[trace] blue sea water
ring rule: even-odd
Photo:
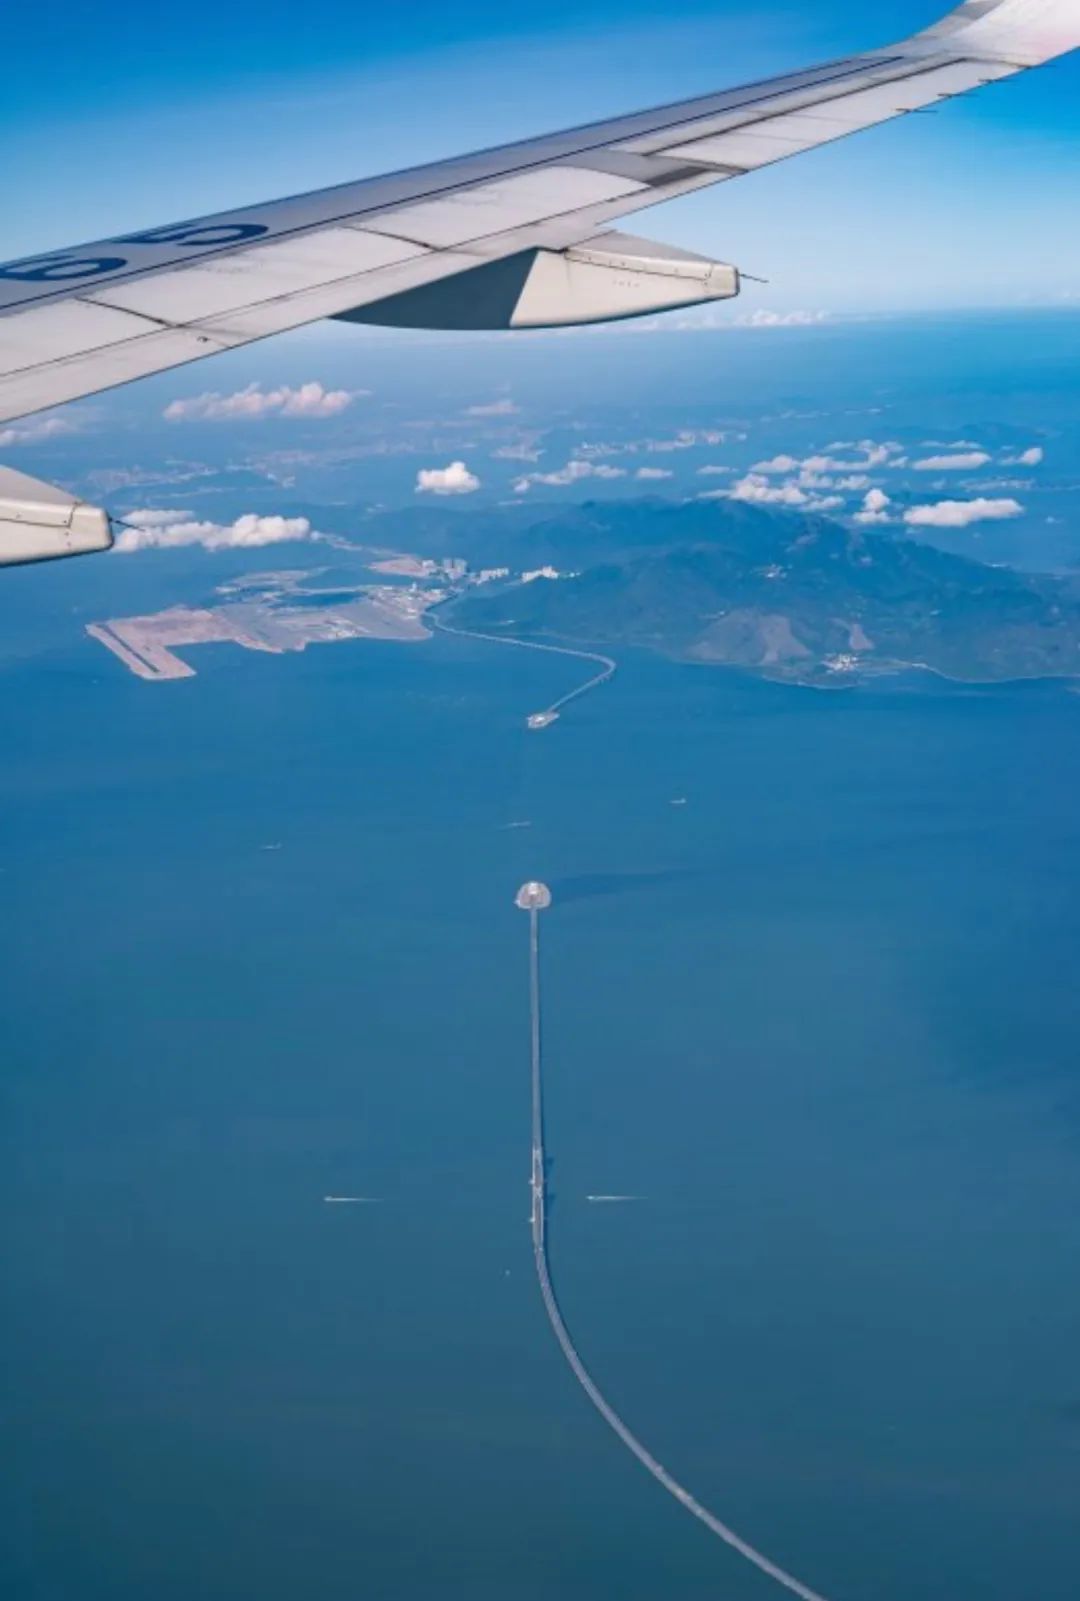
[[[440,637],[422,646],[350,643],[286,659],[202,646],[193,681],[139,683],[89,641],[9,654],[0,684],[2,1175],[8,1265],[1,1346],[7,1419],[0,1584],[12,1601],[501,1600],[756,1601],[771,1588],[666,1498],[603,1427],[565,1367],[543,1317],[530,1254],[526,930],[512,894],[525,876],[548,879],[556,902],[543,921],[553,1265],[568,1322],[598,1381],[651,1449],[709,1506],[835,1601],[1073,1601],[1080,1488],[1080,1018],[1078,902],[1080,699],[1059,684],[975,691],[922,681],[829,695],[636,656],[546,733],[526,734],[523,717],[573,684],[579,663]],[[326,1206],[326,1193],[378,1197],[372,1206]],[[588,1193],[637,1194],[634,1204],[590,1206]]]

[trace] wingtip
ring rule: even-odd
[[[972,54],[1014,61],[1023,66],[1036,66],[1080,48],[1080,0],[969,0],[917,38],[940,41],[943,37]]]

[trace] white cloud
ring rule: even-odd
[[[998,493],[1005,491],[1020,491],[1029,490],[1032,486],[1032,479],[1023,477],[1000,476],[961,480],[960,487],[988,496],[991,491]]]
[[[844,504],[841,497],[814,495],[794,480],[779,484],[771,483],[767,477],[752,472],[736,482],[730,490],[717,492],[702,498],[725,498],[761,505],[773,505],[810,511],[832,510]]]
[[[327,390],[318,381],[310,381],[295,388],[284,386],[264,391],[257,382],[229,395],[212,392],[174,401],[165,408],[163,415],[168,421],[225,421],[261,419],[270,416],[325,418],[339,414],[348,407],[361,391]]]
[[[634,476],[638,481],[650,481],[670,479],[674,476],[671,470],[654,467],[644,466],[638,468]]]
[[[117,539],[114,548],[118,553],[132,553],[151,548],[174,548],[197,545],[212,551],[234,548],[252,548],[289,541],[315,538],[308,519],[277,516],[242,515],[229,525],[191,519],[189,513],[150,508],[129,513],[124,520],[127,525]]]
[[[74,432],[73,425],[65,419],[54,417],[36,419],[0,430],[0,447],[40,443],[52,438]]]
[[[1008,465],[1032,467],[1040,465],[1044,459],[1045,453],[1042,447],[1034,446],[1012,456],[1006,456],[1002,458],[1003,464]]]
[[[842,442],[826,447],[826,452],[799,459],[787,454],[781,454],[755,464],[750,475],[790,475],[797,472],[801,486],[819,488],[834,487],[831,475],[838,473],[848,475],[844,484],[835,486],[856,490],[865,486],[867,470],[882,467],[898,467],[904,465],[900,445],[894,441],[877,442],[868,438],[857,442]],[[861,457],[841,457],[831,453],[838,450],[861,452]]]
[[[855,521],[865,525],[885,523],[891,520],[889,509],[891,505],[890,497],[879,488],[869,489],[864,497],[862,510],[855,514]]]
[[[735,470],[732,466],[713,464],[701,466],[698,470],[698,475],[703,476],[719,476],[732,474]]]
[[[481,480],[469,470],[463,461],[457,460],[442,469],[422,469],[418,472],[415,488],[416,493],[430,493],[443,496],[473,493],[481,487]]]
[[[759,308],[750,314],[736,319],[737,326],[755,328],[782,328],[815,326],[828,321],[828,315],[825,311],[794,310],[784,313]]]
[[[574,450],[579,459],[597,459],[625,454],[634,454],[641,448],[637,442],[625,442],[617,444],[606,442],[594,442],[577,445]]]
[[[821,473],[838,472],[842,473],[861,472],[884,466],[901,466],[903,462],[896,459],[902,447],[895,442],[889,441],[879,443],[872,440],[862,440],[850,448],[863,452],[863,460],[840,458],[827,453],[803,459],[802,466],[805,471]]]
[[[969,501],[948,500],[909,508],[904,514],[904,520],[908,525],[924,527],[961,528],[976,522],[1006,520],[1023,514],[1024,507],[1014,499],[996,499],[979,498]]]
[[[669,453],[694,448],[699,442],[710,443],[722,443],[723,436],[719,434],[711,434],[707,432],[701,435],[692,430],[680,430],[676,436],[670,439],[651,438],[644,441],[643,446],[646,451],[652,453]]]
[[[732,434],[725,430],[705,428],[701,429],[682,429],[672,438],[647,438],[635,440],[626,439],[617,441],[591,441],[575,446],[575,457],[585,459],[643,453],[664,454],[688,450],[702,446],[714,447],[725,444],[729,439],[744,440],[747,436],[743,433]]]
[[[537,461],[544,452],[541,448],[526,441],[505,445],[496,449],[491,453],[493,459],[499,459],[525,461]]]
[[[192,513],[186,510],[177,510],[148,508],[132,511],[122,520],[141,529],[151,529],[195,522]]]
[[[951,471],[974,470],[987,464],[991,458],[987,452],[979,450],[974,451],[934,455],[914,461],[911,465],[915,471]]]
[[[725,493],[728,498],[759,504],[775,504],[793,507],[805,507],[810,499],[809,495],[795,483],[790,482],[777,485],[770,484],[764,475],[752,473],[739,480]]]
[[[534,485],[567,486],[588,479],[613,480],[626,477],[626,469],[587,460],[575,459],[568,462],[563,468],[546,473],[531,473],[517,480],[514,485],[515,494],[525,494]]]
[[[478,404],[468,407],[465,414],[471,417],[489,417],[512,416],[518,414],[519,408],[512,400],[507,397],[487,404]]]

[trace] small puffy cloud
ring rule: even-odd
[[[865,494],[862,508],[855,516],[855,522],[868,525],[884,523],[891,520],[889,509],[891,505],[890,497],[879,488],[872,488]]]
[[[828,315],[824,311],[794,310],[784,313],[760,308],[748,315],[737,319],[738,326],[753,328],[783,328],[817,326],[828,321]]]
[[[634,475],[636,480],[643,481],[653,481],[669,479],[673,477],[672,470],[647,466],[643,466],[638,468]]]
[[[480,418],[491,417],[512,416],[518,414],[519,408],[510,398],[506,397],[490,403],[473,405],[467,408],[465,415],[472,417]]]
[[[514,485],[514,493],[525,494],[535,485],[554,486],[568,486],[588,479],[611,480],[626,477],[626,469],[588,460],[573,459],[562,468],[546,473],[532,473],[518,479]]]
[[[893,441],[879,442],[865,438],[858,442],[839,442],[829,447],[826,453],[799,458],[785,453],[760,461],[727,492],[728,498],[763,505],[773,505],[811,511],[833,510],[843,505],[843,495],[868,491],[873,487],[867,469],[900,465],[896,458],[902,447]],[[866,518],[866,503],[858,515],[861,520],[888,520],[883,517]],[[831,451],[858,452],[849,456],[833,455]],[[701,472],[724,471],[720,468],[702,468]],[[882,511],[876,504],[870,510]]]
[[[882,467],[898,467],[904,464],[900,454],[902,447],[894,441],[878,442],[867,438],[858,442],[840,442],[827,447],[823,453],[797,458],[789,454],[780,454],[754,464],[750,475],[787,476],[797,473],[802,487],[833,487],[832,474],[846,474],[846,483],[834,486],[860,490],[867,481],[864,475],[871,469]],[[833,454],[838,451],[861,452],[858,456]]]
[[[735,470],[732,466],[716,464],[709,464],[701,467],[697,470],[699,476],[724,476],[732,474]]]
[[[777,485],[771,484],[764,475],[751,473],[736,482],[726,494],[731,499],[760,504],[774,504],[792,507],[806,507],[810,497],[798,484],[789,482]]]
[[[212,551],[239,548],[251,548],[297,540],[307,540],[315,537],[308,519],[246,514],[227,525],[192,519],[188,512],[149,508],[130,512],[125,519],[126,526],[115,542],[115,550],[124,555],[148,549],[176,548],[196,545]]]
[[[904,512],[904,521],[910,525],[920,527],[961,528],[977,522],[1007,520],[1023,514],[1024,507],[1013,498],[994,499],[978,498],[970,501],[948,500],[912,507]]]
[[[1043,461],[1045,453],[1042,447],[1035,446],[1024,450],[1020,453],[1002,458],[1004,465],[1031,467],[1039,466]]]
[[[701,446],[715,447],[726,443],[729,438],[743,440],[747,437],[744,433],[732,434],[725,430],[710,428],[682,429],[672,437],[651,437],[639,439],[623,439],[616,441],[589,441],[575,446],[575,458],[593,459],[631,454],[667,454],[689,450]]]
[[[715,498],[726,498],[753,504],[777,506],[808,511],[818,511],[835,509],[843,503],[841,497],[815,495],[794,479],[780,484],[771,482],[766,476],[752,472],[734,484],[729,491],[714,492]]]
[[[310,381],[295,388],[284,386],[265,391],[257,382],[229,395],[212,392],[174,401],[165,408],[163,415],[169,421],[221,421],[256,420],[272,416],[296,418],[325,418],[337,415],[346,409],[360,392],[326,389],[318,381]]]
[[[63,417],[33,419],[27,422],[0,429],[0,447],[42,443],[50,439],[74,432],[73,425]]]
[[[957,471],[974,470],[986,465],[991,459],[987,452],[979,450],[950,453],[929,456],[915,461],[911,465],[915,471]]]
[[[139,529],[152,529],[173,526],[180,524],[192,524],[195,520],[190,511],[152,508],[133,510],[122,521]]]
[[[679,431],[673,438],[650,438],[643,441],[643,448],[649,453],[669,453],[694,448],[699,442],[699,434],[693,430],[684,429]],[[722,436],[716,434],[710,439],[709,435],[703,435],[702,442],[722,443]]]
[[[496,448],[491,454],[493,459],[498,459],[536,462],[544,452],[539,446],[528,441],[519,441]]]
[[[888,441],[879,443],[872,440],[862,440],[850,448],[863,452],[862,459],[838,457],[828,453],[806,457],[801,464],[805,471],[821,473],[837,472],[841,473],[864,472],[870,469],[886,466],[899,466],[903,463],[896,459],[901,448],[896,442]]]
[[[458,460],[441,469],[422,469],[418,472],[415,488],[416,494],[429,493],[442,496],[471,494],[481,488],[481,479],[469,470],[463,461]]]
[[[575,454],[580,459],[600,459],[606,457],[613,457],[625,454],[635,454],[643,446],[635,442],[626,442],[614,443],[601,441],[580,444],[575,447]]]

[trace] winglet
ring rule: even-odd
[[[1080,47],[1080,0],[968,0],[935,26],[916,36],[916,41],[939,44],[944,38],[968,54],[1012,61],[1024,66],[1037,66]]]

